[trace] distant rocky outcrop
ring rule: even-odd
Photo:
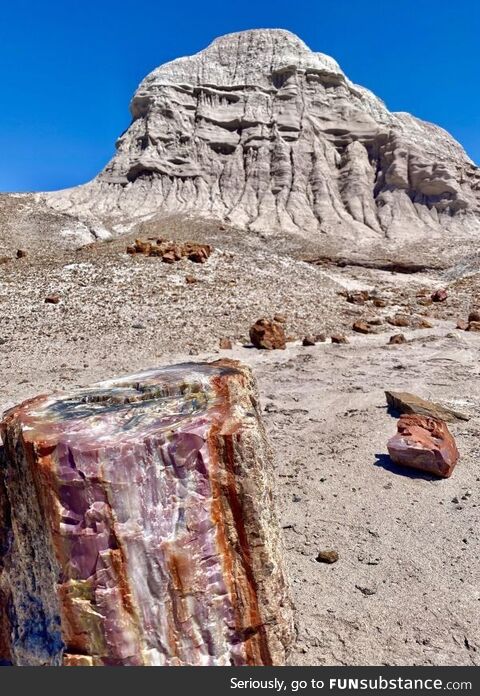
[[[156,69],[142,81],[131,102],[132,123],[117,141],[115,156],[91,183],[68,190],[45,195],[43,200],[57,210],[90,221],[133,219],[153,214],[186,213],[224,220],[239,228],[262,234],[291,234],[312,240],[324,233],[334,239],[369,243],[406,242],[421,235],[469,235],[480,232],[480,172],[457,142],[445,130],[405,113],[392,113],[372,92],[351,82],[331,57],[311,51],[297,36],[285,30],[252,30],[221,37],[195,56],[179,58]]]

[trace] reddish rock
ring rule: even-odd
[[[338,333],[337,334],[333,334],[331,337],[331,342],[334,344],[345,344],[349,343],[348,339],[347,338],[344,334]]]
[[[448,297],[447,293],[445,289],[439,289],[432,293],[431,298],[433,302],[444,302],[447,298]]]
[[[383,308],[388,306],[388,302],[386,299],[382,298],[374,298],[373,303],[374,306],[378,308]]]
[[[480,332],[480,322],[478,321],[470,321],[468,325],[467,331],[478,332]]]
[[[459,458],[459,454],[453,437],[444,421],[437,419],[415,414],[405,414],[400,417],[397,426],[397,433],[388,442],[387,446],[390,457],[397,464],[421,470],[447,479],[451,474]]]
[[[287,320],[285,315],[280,313],[278,313],[273,316],[273,320],[279,323],[286,323]]]
[[[427,320],[423,318],[419,318],[414,321],[414,328],[419,329],[428,329],[433,328],[433,324]]]
[[[229,338],[225,337],[224,337],[220,339],[219,345],[220,349],[231,350],[233,346],[232,342]]]
[[[161,255],[161,259],[163,263],[173,264],[177,260],[175,254],[172,250]]]
[[[320,342],[325,342],[327,338],[326,335],[327,334],[321,333],[315,335],[315,340],[317,343]]]
[[[348,302],[353,304],[362,305],[368,300],[370,296],[368,291],[352,291],[347,293],[346,298]]]
[[[309,346],[314,346],[316,343],[315,337],[312,335],[308,335],[303,338],[302,345],[306,347]]]
[[[316,561],[321,563],[332,564],[339,560],[339,555],[337,551],[329,549],[319,551],[317,556]]]
[[[391,336],[388,343],[393,345],[398,344],[403,344],[407,342],[406,339],[405,335],[403,333],[399,333]]]
[[[45,303],[50,304],[57,304],[59,303],[61,298],[60,297],[58,294],[52,294],[45,297]]]
[[[187,258],[191,261],[197,263],[205,263],[208,259],[212,252],[212,248],[210,245],[206,244],[186,243],[186,249],[185,249]]]
[[[24,258],[27,256],[27,252],[25,250],[19,249],[18,249],[16,253],[16,258],[19,259]]]
[[[8,263],[11,259],[9,257],[5,256],[0,256],[0,265],[3,264]]]
[[[404,314],[397,313],[393,316],[387,319],[388,323],[394,326],[399,327],[406,327],[410,326],[411,321],[409,316]]]
[[[468,318],[468,322],[480,322],[480,310],[474,310],[470,312]]]
[[[283,326],[278,322],[264,318],[261,318],[250,328],[249,333],[250,339],[253,345],[259,349],[284,349],[286,346],[286,338]]]
[[[460,330],[468,330],[469,322],[461,319],[460,319],[458,320],[457,321],[456,328]]]
[[[197,283],[197,279],[195,276],[191,275],[187,275],[185,278],[186,283],[189,284],[193,284]]]
[[[130,255],[134,255],[137,253],[136,248],[134,245],[130,245],[126,247],[126,253]]]
[[[368,334],[375,333],[375,329],[367,322],[363,320],[359,320],[354,322],[352,326],[353,331],[359,333],[364,334]]]

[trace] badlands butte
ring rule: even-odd
[[[37,394],[86,386],[91,382],[177,362],[232,358],[250,365],[258,384],[263,418],[275,458],[275,494],[284,540],[284,559],[292,590],[297,638],[288,659],[291,664],[480,665],[479,468],[480,390],[479,365],[480,329],[480,170],[446,131],[406,113],[392,113],[374,93],[351,82],[332,57],[311,51],[298,37],[284,30],[254,30],[221,37],[200,53],[161,65],[143,80],[130,102],[131,124],[117,141],[115,156],[92,181],[71,189],[46,193],[0,194],[0,411]],[[441,479],[395,465],[388,457],[386,441],[395,434],[397,421],[387,409],[384,390],[407,391],[465,413],[469,419],[448,424],[461,456],[451,478]],[[250,342],[250,328],[259,318],[275,319],[288,336],[284,350],[256,350]],[[318,562],[329,549],[339,554],[335,563]],[[188,242],[206,246],[207,254],[192,255]]]

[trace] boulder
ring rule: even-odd
[[[408,392],[385,391],[386,399],[389,407],[403,414],[416,414],[439,419],[449,422],[469,420],[470,416],[461,412],[443,406],[435,402],[429,401]]]
[[[424,471],[447,479],[451,474],[459,458],[459,454],[453,437],[449,431],[446,423],[442,420],[416,414],[405,414],[400,417],[397,427],[397,433],[388,442],[387,446],[390,457],[396,464]]]
[[[91,665],[95,666],[188,665],[283,665],[293,637],[292,607],[285,577],[279,527],[272,499],[272,463],[252,374],[242,363],[225,360],[210,363],[188,363],[143,372],[67,393],[35,397],[6,412],[0,430],[6,450],[0,474],[0,661],[20,666]]]
[[[259,349],[285,349],[286,345],[286,337],[283,325],[276,321],[265,318],[261,318],[253,325],[251,327],[249,331],[250,340],[255,347]]]

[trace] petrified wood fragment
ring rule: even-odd
[[[405,414],[400,417],[397,426],[397,434],[390,438],[387,444],[390,457],[397,464],[425,471],[441,477],[447,478],[451,475],[459,457],[455,441],[445,422],[439,419],[416,414]]]
[[[255,386],[250,371],[238,362],[223,360],[214,363],[182,364],[104,382],[73,393],[34,398],[8,411],[0,425],[5,448],[0,490],[0,661],[21,665],[282,665],[293,636],[292,611],[283,570],[279,529],[273,508],[270,479],[271,456],[259,414]]]

